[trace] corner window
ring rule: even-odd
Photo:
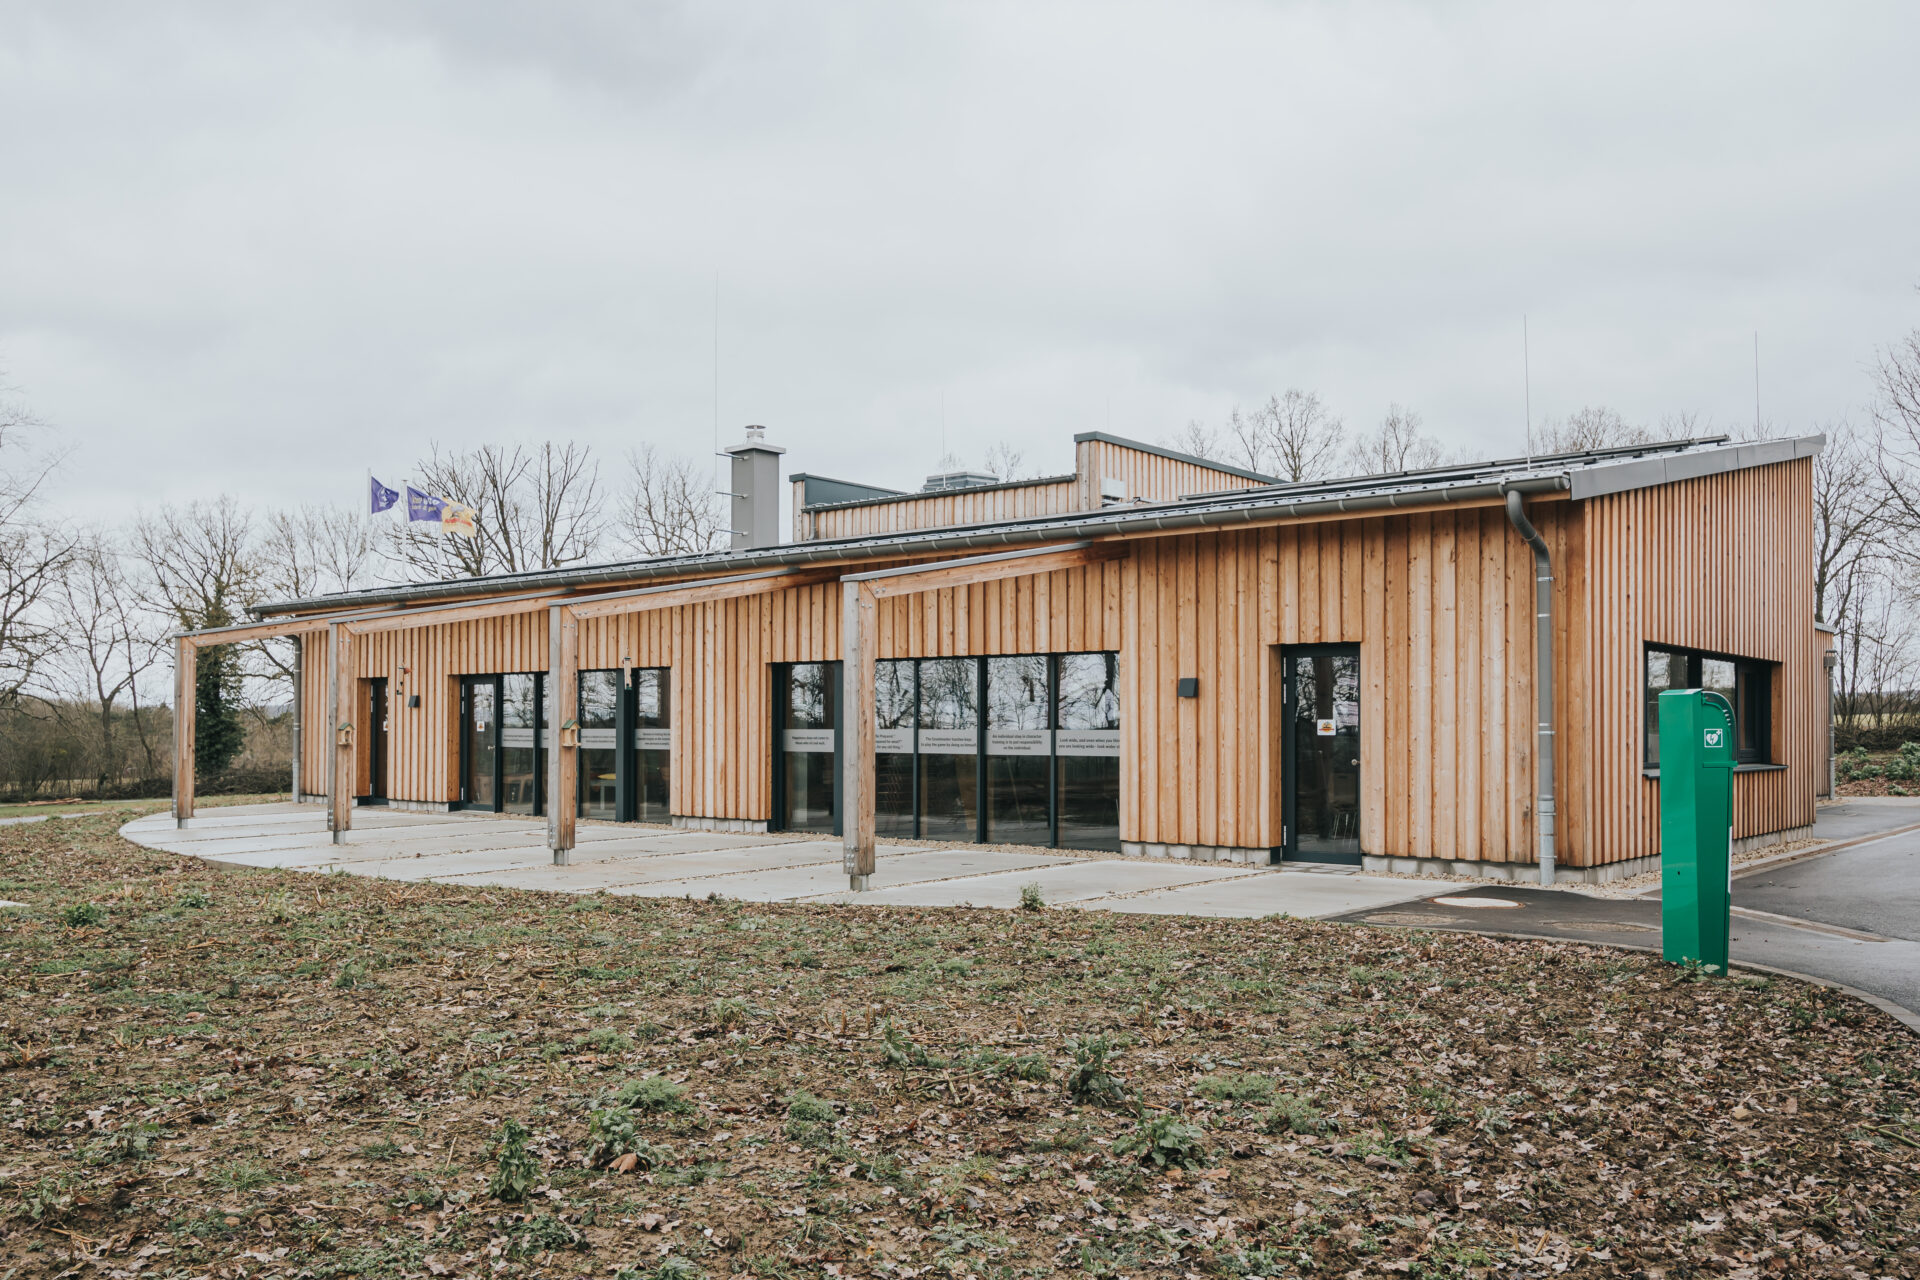
[[[1696,688],[1714,691],[1726,697],[1733,708],[1737,763],[1770,763],[1771,733],[1771,684],[1775,663],[1658,646],[1647,646],[1645,668],[1644,761],[1649,768],[1659,765],[1658,718],[1658,696],[1663,691]]]

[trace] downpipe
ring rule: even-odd
[[[1533,551],[1536,568],[1536,692],[1538,724],[1536,757],[1539,786],[1536,810],[1539,849],[1540,883],[1546,887],[1555,883],[1556,853],[1555,811],[1555,747],[1552,623],[1552,572],[1548,546],[1527,516],[1524,496],[1516,490],[1505,491],[1506,512],[1511,524]]]

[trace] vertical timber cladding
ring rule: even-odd
[[[1774,662],[1772,759],[1785,769],[1737,772],[1733,784],[1733,832],[1738,837],[1811,824],[1821,760],[1820,639],[1813,627],[1812,459],[1802,459],[1593,499],[1586,503],[1591,545],[1591,706],[1610,709],[1582,720],[1584,753],[1594,762],[1592,817],[1602,861],[1652,855],[1659,851],[1658,781],[1642,777],[1640,737],[1644,727],[1644,645],[1667,644]]]
[[[1367,854],[1491,861],[1534,861],[1533,558],[1497,506],[1483,506],[1138,540],[1122,567],[1127,601],[1121,648],[1123,778],[1122,840],[1255,848],[1280,844],[1277,645],[1358,642],[1362,659],[1362,841]],[[1531,503],[1532,517],[1552,549],[1556,576],[1556,659],[1564,672],[1586,661],[1582,523],[1573,503],[1554,500]],[[1559,742],[1562,861],[1582,866],[1593,845],[1568,801],[1586,791],[1566,735]],[[1564,679],[1555,688],[1561,724],[1580,699]],[[1198,698],[1177,698],[1176,680],[1199,679]]]

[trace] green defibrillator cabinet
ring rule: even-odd
[[[1658,697],[1662,880],[1663,958],[1672,963],[1698,963],[1725,975],[1728,964],[1731,899],[1731,787],[1735,761],[1732,706],[1717,692],[1692,689],[1661,692]]]

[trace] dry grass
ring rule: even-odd
[[[1920,1092],[1913,1040],[1881,1013],[1798,983],[1718,981],[1605,949],[1303,923],[577,897],[217,868],[132,847],[103,816],[0,829],[0,895],[30,903],[0,916],[0,967],[9,988],[0,1033],[0,1276],[562,1276],[1547,1276],[1881,1276],[1920,1271]]]

